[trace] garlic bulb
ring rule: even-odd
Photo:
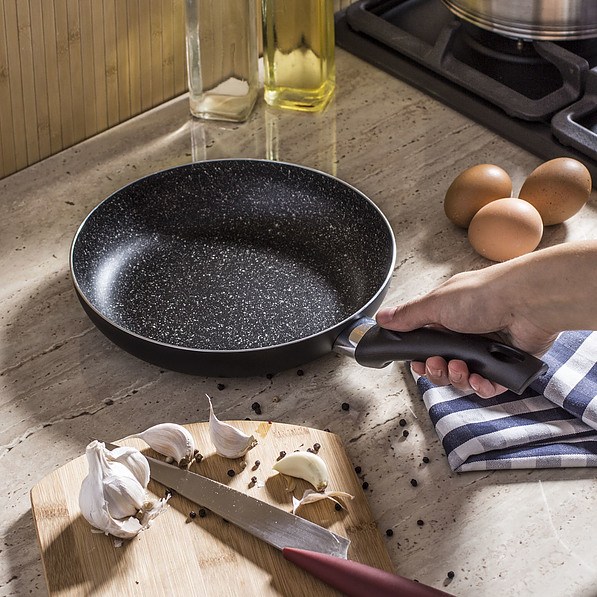
[[[327,487],[329,478],[327,466],[322,458],[313,452],[302,451],[299,451],[288,454],[274,464],[272,468],[280,473],[294,477],[300,478],[312,484],[317,491],[323,491]]]
[[[255,446],[257,442],[253,435],[249,436],[240,430],[229,424],[218,420],[214,413],[212,403],[210,397],[206,395],[208,399],[210,408],[209,431],[211,440],[216,450],[217,454],[227,458],[239,458],[245,455],[248,450]]]
[[[131,437],[143,439],[152,449],[168,457],[172,458],[181,466],[185,466],[189,464],[193,458],[195,450],[195,445],[193,437],[189,431],[184,427],[180,425],[172,423],[163,423],[151,427],[141,433],[129,437]]]
[[[143,455],[135,448],[121,447],[111,451],[106,449],[104,443],[93,440],[86,449],[89,471],[82,483],[79,496],[79,507],[84,518],[95,528],[119,538],[130,539],[149,526],[151,522],[165,507],[168,498],[150,501],[146,491],[149,478],[149,464]]]
[[[307,489],[300,500],[294,497],[292,498],[293,504],[293,508],[292,513],[295,514],[300,507],[306,504],[315,502],[324,499],[329,499],[337,504],[342,505],[336,498],[350,499],[351,501],[355,497],[346,492],[338,491],[330,491],[318,492],[308,489]]]

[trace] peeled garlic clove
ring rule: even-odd
[[[89,471],[82,483],[79,495],[79,505],[82,515],[91,525],[107,534],[123,539],[130,539],[149,526],[151,522],[165,507],[167,499],[151,501],[147,499],[146,487],[138,482],[137,475],[141,467],[140,458],[128,452],[128,456],[120,461],[123,451],[115,454],[106,449],[102,442],[94,441],[87,446],[86,453]],[[134,462],[133,468],[128,468],[125,462]],[[145,457],[139,452],[141,458]]]
[[[304,451],[299,451],[288,454],[274,464],[272,468],[278,472],[284,474],[294,477],[300,478],[312,484],[318,492],[325,490],[328,484],[329,478],[327,466],[322,458],[315,453]]]
[[[256,445],[257,442],[253,435],[250,436],[233,426],[227,423],[220,421],[215,415],[210,397],[207,395],[210,407],[209,430],[211,440],[216,450],[217,454],[227,458],[239,458],[245,455],[248,450]]]
[[[141,438],[154,450],[165,456],[174,458],[178,464],[184,463],[187,464],[192,460],[195,450],[195,445],[193,437],[187,429],[180,425],[172,423],[163,423],[151,427],[141,433],[131,436]]]
[[[342,504],[335,498],[354,499],[354,496],[346,492],[338,491],[330,491],[318,492],[307,489],[300,500],[293,496],[293,508],[292,513],[295,514],[300,507],[306,504],[315,502],[324,499],[328,499],[342,506]]]

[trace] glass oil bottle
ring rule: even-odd
[[[241,122],[248,118],[254,106],[259,88],[258,65],[257,21],[255,0],[186,0],[186,35],[190,113],[197,118]]]
[[[314,112],[323,110],[333,95],[335,84],[334,21],[333,0],[262,0],[264,76],[264,97],[267,104],[274,107]]]

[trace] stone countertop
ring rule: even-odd
[[[403,363],[372,371],[335,354],[304,365],[303,376],[292,370],[267,378],[225,379],[185,376],[148,365],[114,346],[88,321],[72,289],[68,264],[70,243],[79,224],[95,205],[118,188],[156,170],[207,158],[238,157],[270,158],[302,164],[332,173],[363,191],[386,213],[397,236],[397,263],[386,305],[413,298],[455,273],[490,264],[472,251],[464,233],[447,222],[441,204],[448,185],[461,170],[484,161],[502,166],[513,177],[515,192],[540,160],[429,97],[338,49],[337,54],[338,88],[334,103],[321,115],[277,112],[260,102],[248,122],[238,126],[194,121],[188,115],[187,97],[181,97],[1,181],[0,253],[2,282],[0,290],[0,472],[3,496],[0,595],[47,594],[29,501],[29,489],[51,471],[82,454],[90,437],[119,438],[163,421],[183,423],[207,420],[206,392],[215,396],[219,418],[231,420],[254,416],[250,405],[258,399],[264,419],[331,430],[340,436],[352,461],[369,485],[367,497],[398,573],[457,595],[595,595],[597,583],[597,548],[592,532],[597,506],[597,485],[593,469],[452,473],[411,377]],[[595,235],[597,201],[594,193],[588,205],[566,224],[546,230],[541,247]],[[404,439],[399,420],[405,418],[410,435]]]

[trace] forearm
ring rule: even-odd
[[[535,252],[503,264],[506,271],[503,280],[506,285],[501,290],[502,295],[516,316],[524,317],[546,331],[553,332],[577,329],[597,329],[597,240],[567,243]]]

